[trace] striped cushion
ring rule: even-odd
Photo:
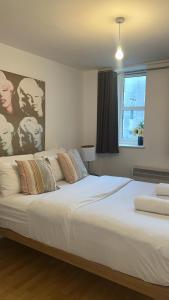
[[[59,188],[56,186],[56,182],[51,168],[49,164],[43,159],[39,160],[34,160],[20,161],[16,161],[17,164],[20,177],[21,188],[21,192],[25,194],[38,194],[57,190]]]
[[[65,178],[67,182],[72,183],[76,182],[78,179],[78,178],[75,167],[74,166],[69,155],[67,154],[69,153],[59,153],[58,156],[58,160],[60,165]]]
[[[76,170],[77,175],[79,180],[87,176],[88,174],[87,170],[80,156],[79,152],[75,149],[72,149],[68,151],[68,153]]]
[[[83,178],[88,175],[87,171],[85,167],[77,150],[76,149],[72,149],[67,152],[69,153],[59,153],[58,156],[58,160],[62,169],[62,171],[67,182],[72,183],[73,183]]]

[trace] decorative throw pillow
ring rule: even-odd
[[[60,165],[65,178],[67,182],[72,183],[76,182],[78,180],[78,176],[76,172],[76,170],[68,153],[59,153],[58,156],[58,160]]]
[[[5,163],[0,163],[0,192],[1,196],[7,196],[19,193],[20,191],[20,180],[16,165],[9,164]]]
[[[0,157],[0,195],[5,197],[8,196],[15,194],[20,193],[21,189],[20,188],[20,177],[19,177],[17,165],[15,161],[16,159],[23,160],[33,159],[33,155],[31,154],[27,154],[29,155],[20,155],[5,157]]]
[[[35,153],[34,154],[34,159],[37,159],[51,156],[55,156],[59,153],[63,153],[67,151],[63,148],[54,147],[54,148],[48,150]]]
[[[57,190],[58,188],[56,185],[56,183],[52,170],[50,166],[45,160],[41,159],[39,160],[38,160],[16,161],[17,164],[20,177],[21,187],[21,192],[25,194],[38,194]]]
[[[76,149],[72,149],[67,152],[69,153],[62,153],[58,154],[58,160],[60,164],[65,178],[69,183],[73,183],[87,176],[88,174],[86,169],[80,156],[80,155]]]
[[[50,157],[45,157],[45,160],[50,164],[54,177],[56,182],[64,179],[64,176],[60,166],[57,159],[57,156],[48,156]]]
[[[70,149],[68,152],[69,155],[76,170],[77,175],[79,180],[87,176],[88,174],[87,170],[80,156],[79,152],[75,149]]]

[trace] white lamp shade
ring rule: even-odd
[[[90,161],[94,161],[96,158],[95,146],[91,145],[86,145],[88,146],[82,146],[82,155],[83,161],[90,162]]]

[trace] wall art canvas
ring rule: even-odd
[[[32,78],[0,70],[0,156],[12,155],[19,154],[24,154],[33,153],[44,150],[45,146],[45,82]]]

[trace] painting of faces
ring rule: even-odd
[[[0,70],[0,156],[12,155],[19,154],[24,154],[33,153],[44,150],[45,146],[45,82],[31,78]]]

